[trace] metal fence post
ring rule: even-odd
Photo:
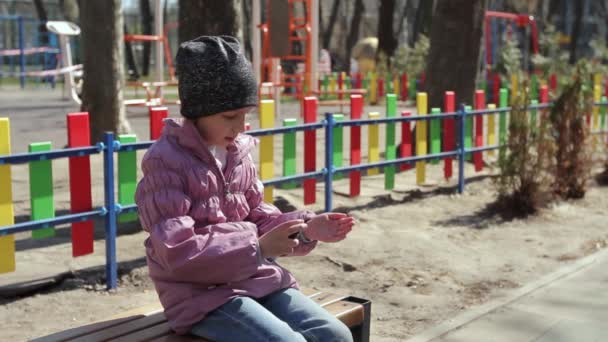
[[[107,290],[117,288],[117,274],[116,251],[116,220],[117,216],[115,203],[114,182],[114,136],[112,132],[104,132],[104,139],[105,148],[104,153],[104,185],[105,205],[107,210],[107,214],[105,218],[106,261],[106,278]]]
[[[464,174],[465,158],[465,130],[466,112],[466,108],[464,103],[460,105],[458,119],[458,130],[459,128],[458,137],[458,166],[459,170],[458,181],[458,193],[463,193],[465,184]]]
[[[325,170],[324,174],[325,180],[325,211],[329,213],[332,209],[332,183],[334,170],[333,165],[333,138],[334,118],[332,113],[325,113],[325,128]]]
[[[25,50],[24,31],[24,24],[23,17],[19,16],[17,19],[18,27],[18,39],[20,54],[19,53],[20,73],[20,86],[23,90],[25,86],[25,53],[24,48]]]

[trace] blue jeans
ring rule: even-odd
[[[306,341],[323,342],[353,342],[353,337],[348,327],[312,300],[298,290],[290,288],[278,291],[259,299],[255,299],[248,297],[236,297],[212,312],[206,317],[191,328],[191,334],[219,342],[225,341],[236,342],[244,341],[251,342],[271,341],[300,342]]]

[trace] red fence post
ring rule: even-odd
[[[454,151],[456,147],[455,133],[455,118],[444,118],[443,121],[443,151],[446,152],[450,151]],[[450,113],[455,112],[455,93],[452,91],[446,91],[444,97],[444,113]],[[452,162],[454,157],[446,157],[444,160],[444,176],[446,180],[452,177],[453,171]]]
[[[160,136],[163,126],[163,120],[168,117],[168,107],[149,107],[150,135],[150,140],[157,140]]]
[[[475,147],[483,147],[483,115],[479,114],[475,116]],[[475,110],[481,110],[485,109],[485,92],[482,90],[477,90],[475,94]],[[483,165],[482,152],[474,152],[473,157],[475,167],[475,171],[480,171],[483,169]]]
[[[401,128],[402,128],[400,152],[400,157],[403,158],[412,156],[412,143],[411,128],[411,124],[408,120],[408,122],[402,122]],[[412,168],[412,163],[406,164],[401,164],[400,169],[402,171],[408,170]],[[406,117],[412,114],[408,111],[403,111],[400,116]]]
[[[90,159],[88,155],[84,156],[70,157],[69,162],[70,201],[71,213],[77,213],[92,210]],[[89,116],[89,112],[81,112],[67,114],[68,144],[69,148],[82,147],[86,147],[91,145],[90,139]],[[76,222],[71,223],[72,253],[73,257],[89,254],[93,252],[94,244],[94,230],[93,221],[89,220],[90,221]]]
[[[350,155],[350,159],[351,165],[361,164],[361,126],[351,126],[350,143],[351,148]],[[356,120],[361,119],[363,107],[363,97],[359,94],[350,96],[350,116],[351,120]],[[350,171],[350,196],[353,197],[360,195],[360,189],[361,171]]]
[[[308,130],[304,132],[304,172],[312,172],[316,171],[316,130]],[[317,119],[317,99],[314,97],[304,97],[304,123],[316,123]],[[316,203],[316,179],[312,178],[303,180],[304,198],[304,205]]]

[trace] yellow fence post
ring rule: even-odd
[[[424,120],[417,120],[416,123],[416,156],[423,156],[427,154],[427,122]],[[428,114],[428,104],[427,93],[422,92],[417,94],[417,115],[424,115]],[[417,161],[416,164],[416,181],[418,185],[422,185],[425,181],[425,175],[426,161]]]
[[[273,135],[260,136],[260,177],[261,181],[270,179],[274,177],[273,150],[274,152],[273,141]],[[274,100],[260,100],[260,128],[265,129],[274,127]],[[273,186],[266,186],[264,190],[264,201],[268,203],[273,203]]]
[[[0,190],[0,226],[5,226],[14,224],[14,216],[12,199],[11,170],[11,165],[0,165]],[[10,235],[0,236],[0,273],[6,273],[15,271],[15,248],[14,235]],[[10,123],[8,118],[0,118],[0,155],[9,155],[11,150],[10,137]]]
[[[491,146],[496,144],[496,127],[495,122],[496,114],[488,114],[488,129],[487,144]],[[488,104],[487,108],[490,110],[494,110],[496,109],[496,105],[494,104]],[[493,150],[488,150],[487,153],[488,156],[493,156],[495,155],[495,151]]]
[[[370,163],[379,162],[379,124],[369,124],[368,127],[368,162]],[[367,175],[375,175],[379,174],[379,168],[372,168],[367,170]],[[380,115],[378,112],[369,113],[369,119],[379,119]]]

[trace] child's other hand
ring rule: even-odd
[[[351,231],[354,224],[354,218],[342,213],[333,213],[331,212],[318,215],[307,222],[308,228],[304,231],[304,235],[309,239],[314,240],[318,240],[324,242],[337,242],[343,240],[350,231]]]
[[[295,234],[307,227],[303,220],[290,220],[279,225],[259,238],[259,245],[263,258],[269,258],[276,257],[289,254],[293,252],[293,249],[299,245],[299,241],[296,239],[289,238],[290,235]]]

